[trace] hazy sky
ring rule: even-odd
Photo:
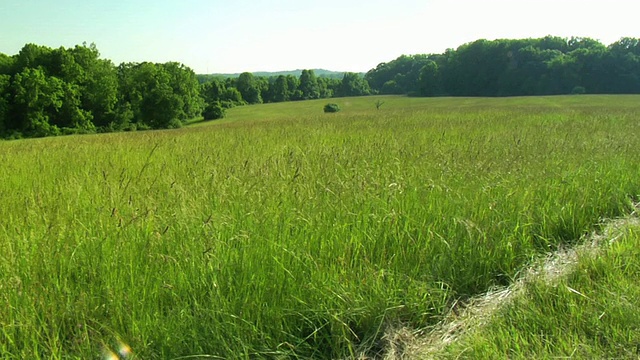
[[[439,53],[467,42],[480,39],[541,37],[547,35],[593,37],[608,45],[623,36],[640,37],[640,1],[634,0],[510,0],[294,0],[0,0],[0,52],[10,55],[16,54],[27,43],[58,47],[68,47],[85,42],[96,43],[103,57],[111,59],[115,63],[149,61],[157,62],[176,61],[186,64],[198,73],[290,70],[304,68],[321,68],[339,71],[367,71],[381,62],[390,61],[402,54]]]

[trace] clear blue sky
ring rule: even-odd
[[[149,61],[159,62],[178,61],[192,68],[198,73],[290,70],[302,68],[322,68],[339,71],[367,71],[381,62],[392,60],[402,54],[437,53],[477,39],[541,37],[549,34],[563,36],[588,36],[609,44],[623,36],[640,37],[640,3],[636,0],[482,0],[234,0],[0,0],[0,52],[10,55],[16,54],[27,43],[58,47],[68,47],[85,42],[96,43],[102,55],[115,63]]]

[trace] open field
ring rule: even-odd
[[[231,109],[225,121],[198,124],[179,130],[80,136],[0,142],[0,199],[0,353],[2,358],[93,358],[122,341],[132,348],[136,358],[177,358],[203,354],[215,358],[336,358],[379,353],[384,349],[383,334],[388,326],[423,327],[438,322],[456,300],[463,300],[495,286],[508,284],[534,257],[575,241],[598,226],[599,220],[628,213],[640,193],[640,96],[576,96],[570,97],[436,99],[387,97],[333,99],[343,110],[335,115],[321,113],[326,100],[249,106]],[[379,111],[373,103],[385,101]]]

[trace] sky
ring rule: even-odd
[[[276,71],[319,68],[337,71],[366,72],[381,63],[390,61],[403,54],[440,53],[478,39],[533,38],[549,35],[591,37],[608,45],[626,36],[640,38],[640,3],[636,0],[421,0],[109,0],[0,0],[0,53],[15,55],[28,42],[55,48],[95,43],[103,57],[116,63],[149,61],[156,62],[178,61],[200,73],[237,73],[247,71]]]

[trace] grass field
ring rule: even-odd
[[[137,358],[265,358],[339,358],[383,352],[382,336],[388,326],[424,327],[439,321],[453,302],[481,293],[493,286],[508,284],[535,256],[575,242],[603,219],[627,213],[640,193],[640,96],[577,96],[493,99],[429,99],[398,97],[333,99],[344,110],[336,114],[322,114],[323,100],[231,108],[225,121],[201,123],[180,130],[93,135],[0,142],[0,199],[0,353],[2,358],[94,358],[127,344]],[[375,107],[376,100],[385,101],[380,110]]]

